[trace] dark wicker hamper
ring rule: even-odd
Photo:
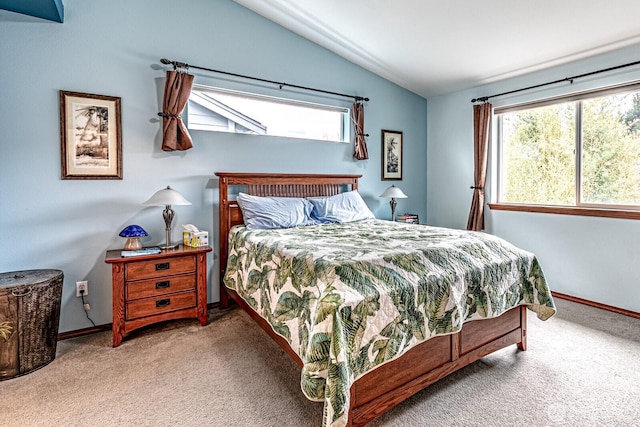
[[[55,359],[63,280],[63,272],[59,270],[31,270],[0,273],[0,381],[26,374],[44,366]]]

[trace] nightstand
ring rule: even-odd
[[[112,304],[113,310],[112,319],[113,347],[119,346],[126,334],[141,327],[167,320],[185,318],[197,318],[203,326],[207,324],[207,269],[206,254],[212,250],[209,246],[194,248],[180,245],[175,249],[165,250],[157,254],[128,257],[121,257],[121,250],[108,250],[104,261],[112,265],[112,285],[113,289]]]

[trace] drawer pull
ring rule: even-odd
[[[170,287],[170,281],[162,281],[160,282],[156,282],[155,287],[157,289],[166,289]]]
[[[155,265],[155,270],[158,271],[166,270],[170,269],[170,263],[168,262],[164,262],[166,263],[159,263]]]
[[[158,308],[165,307],[170,305],[170,299],[164,299],[156,301],[156,308]]]

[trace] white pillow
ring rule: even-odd
[[[242,192],[237,196],[237,201],[243,213],[244,221],[246,227],[251,230],[264,229],[289,228],[304,225],[310,225],[316,223],[311,217],[313,206],[308,200],[301,198],[277,197],[263,197],[250,195]]]
[[[330,223],[335,222],[342,223],[375,218],[374,214],[369,209],[359,193],[355,190],[326,197],[312,197],[307,199],[313,204],[312,218],[322,223]]]

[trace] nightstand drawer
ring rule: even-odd
[[[126,287],[126,299],[131,300],[164,295],[177,292],[196,289],[196,278],[194,274],[189,275],[165,277],[148,280],[137,281],[133,282],[127,282]]]
[[[133,301],[126,304],[126,319],[131,320],[147,316],[155,315],[187,308],[196,307],[196,291],[187,292]]]
[[[126,265],[125,280],[129,281],[157,277],[165,277],[171,275],[193,272],[195,271],[196,261],[194,256],[186,256],[182,257],[165,258],[145,261],[130,262]]]

